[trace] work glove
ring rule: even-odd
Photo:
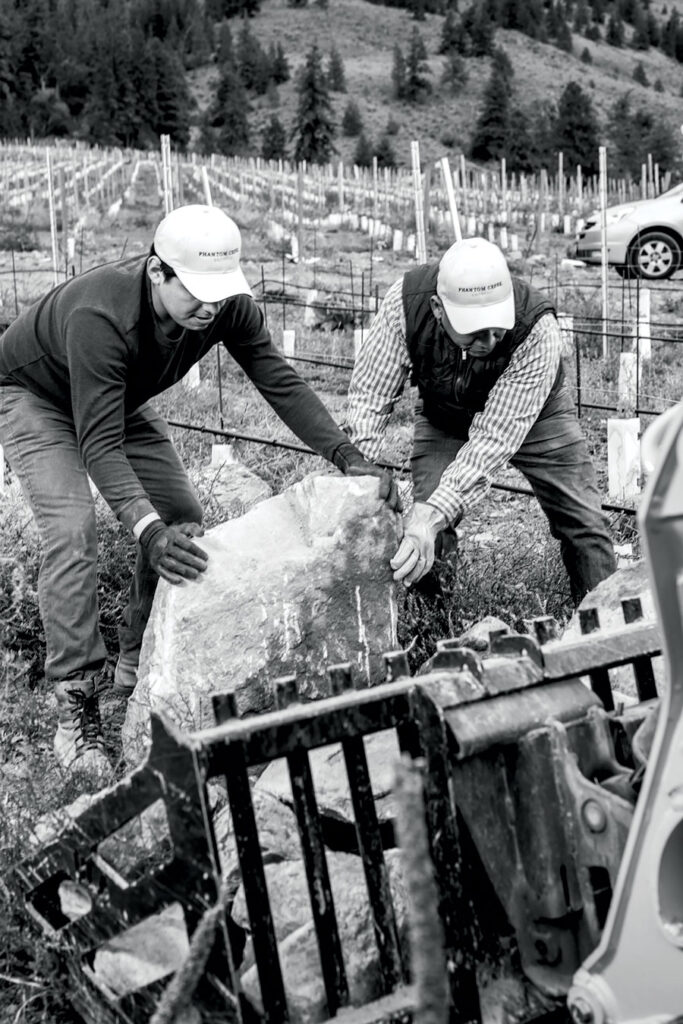
[[[159,519],[148,525],[142,532],[139,541],[152,567],[160,577],[172,584],[181,584],[187,580],[195,580],[207,568],[208,554],[191,541],[191,537],[202,536],[204,532],[200,525],[192,522],[168,526]]]
[[[390,471],[384,469],[365,459],[362,453],[350,442],[340,444],[334,453],[332,460],[334,464],[344,475],[353,476],[373,476],[379,478],[379,497],[395,512],[401,512],[401,500],[396,482]]]
[[[396,581],[403,581],[406,586],[418,581],[432,568],[435,557],[435,543],[438,533],[447,526],[446,517],[434,506],[426,502],[415,502],[404,523],[404,535],[398,550],[390,562],[390,566],[394,570],[393,577]]]

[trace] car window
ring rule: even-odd
[[[683,183],[680,183],[663,193],[657,198],[671,198],[675,196],[680,195],[683,201]]]

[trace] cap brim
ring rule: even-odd
[[[515,318],[514,291],[503,301],[488,305],[468,306],[456,305],[440,296],[439,297],[452,328],[459,334],[469,334],[488,329],[499,329],[510,330],[514,326]]]
[[[199,301],[211,303],[217,302],[239,294],[254,295],[241,269],[238,268],[230,272],[221,274],[193,273],[175,270],[176,275],[187,290]]]

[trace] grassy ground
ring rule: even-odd
[[[56,771],[51,752],[55,708],[41,678],[42,636],[37,607],[36,582],[39,556],[32,519],[9,475],[9,490],[0,501],[0,822],[0,875],[25,851],[36,818],[74,798],[74,786]],[[438,638],[456,636],[482,616],[494,613],[519,630],[534,615],[551,614],[564,622],[571,612],[567,585],[556,545],[534,500],[495,490],[462,527],[461,547],[453,564],[442,568],[446,603],[437,607],[415,595],[404,595],[401,604],[400,641],[411,650],[414,666],[432,654]],[[3,882],[0,895],[0,1020],[19,1024],[60,1024],[69,1020],[64,991],[60,988],[57,951],[36,938]],[[352,269],[356,297],[362,272],[368,292],[371,278],[381,293],[409,265],[406,259],[384,251],[371,258],[366,239],[341,232],[316,238],[317,263],[286,264],[286,292],[315,285],[338,301],[350,291]],[[99,600],[104,635],[112,658],[116,655],[116,628],[128,583],[135,548],[103,505],[98,508],[101,547]],[[83,267],[126,253],[146,251],[159,204],[143,196],[112,225],[93,218],[82,239]],[[286,429],[235,367],[222,360],[225,426],[263,436],[291,439]],[[213,354],[202,365],[203,384],[197,392],[180,385],[160,396],[157,408],[170,419],[216,427],[220,418],[217,364]],[[557,268],[565,240],[558,236],[549,238],[546,263],[524,264],[520,269],[557,294],[563,309],[593,313],[599,293],[584,286],[599,279],[589,270],[571,284]],[[321,465],[319,458],[237,441],[238,456],[279,491]],[[241,211],[247,277],[277,280],[282,271],[282,254],[265,240],[260,214]],[[173,435],[183,458],[199,485],[210,526],[219,515],[200,470],[209,463],[212,435],[177,429]],[[286,326],[295,326],[304,351],[348,357],[352,350],[352,334],[303,326],[303,309],[285,306]],[[661,401],[676,400],[680,394],[681,366],[677,347],[657,345],[644,385]],[[301,363],[297,366],[336,417],[342,417],[349,371]],[[583,381],[605,400],[614,394],[617,353],[606,362],[593,350],[584,358]],[[409,456],[411,403],[407,394],[395,413],[386,453],[400,463]],[[592,414],[583,421],[604,490],[606,470],[604,414]],[[3,278],[4,307],[12,312],[16,293],[22,305],[51,283],[23,273],[18,274],[18,292]],[[124,706],[112,699],[107,706],[106,739],[114,760],[121,754],[118,736]],[[615,541],[635,540],[632,517],[612,516]],[[266,306],[275,339],[281,338],[283,306],[272,296]],[[656,298],[657,314],[675,320],[675,292]],[[48,261],[48,247],[24,259],[33,265]],[[37,242],[45,247],[45,225],[36,223]],[[512,470],[501,478],[515,484],[521,481]],[[614,310],[619,309],[620,295],[614,292]],[[8,266],[8,254],[3,254],[0,265]]]
[[[331,1],[326,11],[311,3],[305,8],[291,8],[285,0],[263,0],[260,11],[250,23],[263,46],[281,42],[293,71],[301,65],[312,43],[316,42],[326,60],[333,40],[344,64],[347,92],[332,97],[338,125],[350,96],[358,103],[369,137],[376,143],[390,118],[400,126],[392,141],[399,164],[410,166],[410,140],[419,139],[426,160],[469,150],[471,132],[479,112],[491,66],[491,58],[471,58],[467,61],[468,83],[456,97],[439,85],[445,58],[438,54],[444,17],[430,14],[417,24],[406,11],[357,0]],[[657,116],[677,130],[680,122],[679,96],[683,77],[683,67],[653,48],[645,52],[617,48],[573,34],[574,52],[570,54],[511,30],[497,30],[496,41],[508,54],[515,72],[513,85],[516,104],[526,109],[546,100],[557,101],[570,80],[578,81],[588,94],[601,121],[620,93],[630,90],[635,103],[653,109]],[[426,45],[433,93],[424,104],[400,104],[392,97],[391,78],[394,45],[399,45],[406,55],[415,26]],[[205,108],[212,93],[216,69],[203,67],[189,74],[199,111]],[[280,87],[277,114],[289,130],[295,118],[296,98],[293,74],[291,81]],[[274,111],[267,98],[253,98],[249,120],[255,141]],[[633,82],[633,69],[641,60],[651,84],[660,78],[665,92],[659,93]],[[341,158],[350,163],[357,140],[338,137],[335,141]],[[589,50],[593,62],[588,66],[580,60],[584,47]],[[231,22],[235,36],[240,32],[236,21]]]

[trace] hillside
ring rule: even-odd
[[[326,58],[334,43],[344,63],[347,92],[331,94],[338,124],[350,97],[358,102],[369,136],[376,142],[390,117],[401,126],[392,140],[398,163],[410,163],[410,139],[420,139],[425,159],[457,153],[468,147],[472,129],[481,108],[484,88],[490,73],[492,58],[467,58],[468,83],[457,97],[446,93],[438,86],[445,60],[438,52],[444,16],[427,14],[424,21],[416,22],[406,10],[375,5],[365,0],[330,0],[327,11],[317,6],[291,8],[285,0],[262,0],[260,12],[250,22],[263,48],[281,42],[293,72],[300,65],[312,43],[316,42]],[[550,44],[537,42],[517,31],[497,29],[495,42],[507,52],[515,72],[513,82],[515,103],[525,109],[550,98],[556,102],[568,81],[576,80],[588,94],[601,124],[617,96],[630,90],[636,106],[646,106],[677,130],[682,121],[681,92],[683,85],[683,65],[654,48],[644,51],[615,47],[572,33],[573,53],[567,53]],[[425,104],[409,105],[392,98],[391,74],[396,43],[406,52],[413,27],[417,27],[427,49],[434,92]],[[216,67],[201,67],[189,73],[190,84],[200,110],[205,109],[216,74]],[[293,77],[279,88],[279,117],[289,130],[296,112],[296,95]],[[253,141],[258,145],[261,131],[274,111],[267,98],[253,98],[250,120]],[[336,143],[340,158],[350,162],[357,141],[338,135]],[[654,11],[658,20],[664,20],[675,7],[683,17],[683,0],[671,0]],[[633,70],[641,61],[651,86],[645,87],[633,81]],[[591,53],[591,65],[580,60],[585,47]],[[659,93],[652,87],[659,78],[665,91]],[[233,36],[239,32],[239,20],[232,20]],[[627,27],[627,42],[632,30]]]

